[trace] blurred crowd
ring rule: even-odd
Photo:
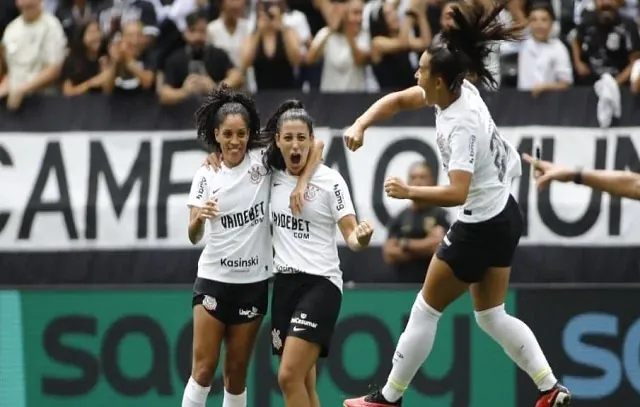
[[[0,7],[0,33],[2,40],[0,59],[0,99],[11,109],[19,108],[24,98],[37,93],[61,93],[69,97],[91,92],[130,94],[153,91],[163,104],[174,104],[209,91],[224,82],[233,87],[252,91],[278,89],[330,92],[354,92],[389,91],[411,86],[420,52],[439,40],[439,33],[452,23],[449,12],[452,0],[221,0],[15,0],[6,0]],[[606,77],[619,86],[630,85],[633,91],[640,90],[640,65],[633,65],[640,54],[637,0],[511,0],[501,17],[505,22],[528,25],[523,43],[497,44],[488,62],[500,80],[500,87],[514,87],[535,94],[562,89],[575,85],[592,85]]]

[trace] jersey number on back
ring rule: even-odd
[[[507,145],[498,132],[494,127],[490,142],[490,150],[494,160],[494,164],[497,171],[498,178],[501,183],[503,183],[507,169],[507,161],[508,157],[507,154],[509,150]]]

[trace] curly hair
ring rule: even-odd
[[[497,83],[493,75],[485,63],[485,59],[492,51],[494,45],[502,41],[516,41],[521,39],[524,26],[512,23],[508,26],[497,17],[506,6],[509,0],[498,0],[494,3],[486,0],[464,0],[456,3],[452,10],[452,17],[454,24],[441,32],[442,43],[431,46],[428,51],[431,55],[430,70],[432,74],[441,75],[448,85],[451,91],[458,90],[467,74],[473,76],[491,87],[495,87]]]
[[[276,135],[284,122],[289,121],[298,120],[304,122],[307,126],[311,135],[313,135],[313,120],[306,110],[302,102],[298,100],[293,99],[285,101],[281,104],[273,115],[269,119],[266,125],[262,130],[263,137],[270,140],[269,145],[263,157],[263,163],[268,170],[284,170],[286,167],[283,155],[276,144]]]
[[[249,136],[247,149],[266,147],[269,142],[261,138],[260,127],[260,117],[255,103],[252,98],[245,94],[231,90],[229,87],[223,84],[209,94],[195,114],[196,120],[197,137],[204,142],[211,151],[220,152],[220,145],[215,138],[215,131],[222,123],[228,115],[240,115],[245,122],[249,131]]]

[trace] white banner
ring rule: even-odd
[[[205,156],[195,140],[193,131],[170,132],[62,133],[22,134],[0,133],[0,251],[39,250],[112,249],[189,247],[187,236],[188,210],[186,206],[187,192],[193,175]],[[640,203],[625,200],[619,201],[604,194],[597,196],[590,189],[570,184],[553,184],[548,202],[535,190],[532,180],[526,176],[514,185],[514,195],[523,205],[528,227],[522,245],[620,246],[640,245]],[[346,150],[339,130],[317,129],[315,134],[326,142],[324,162],[342,172],[349,184],[360,219],[368,219],[375,224],[374,244],[382,244],[386,236],[385,222],[409,203],[383,197],[382,183],[385,177],[393,175],[406,176],[409,165],[422,159],[437,161],[434,128],[370,128],[364,147],[354,154]],[[522,151],[532,151],[533,146],[542,146],[544,155],[552,156],[559,163],[587,168],[639,169],[640,128],[596,129],[537,127],[501,128],[502,135]],[[449,182],[438,165],[440,183]],[[453,220],[456,208],[450,208]]]

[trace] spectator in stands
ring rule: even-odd
[[[640,39],[637,26],[633,20],[619,13],[619,4],[617,0],[596,0],[596,12],[588,12],[583,15],[582,21],[577,28],[577,34],[572,46],[573,61],[580,84],[594,84],[603,74],[608,73],[613,76],[618,84],[628,83],[632,64],[640,55]]]
[[[300,11],[292,9],[289,7],[286,0],[278,0],[276,1],[270,0],[277,4],[283,13],[282,18],[282,22],[283,26],[292,29],[297,35],[303,50],[306,50],[310,45],[313,38],[308,20],[304,13]],[[250,22],[251,32],[254,32],[256,28],[256,14],[255,12],[249,20]],[[268,4],[268,0],[267,2],[263,4]]]
[[[431,31],[427,19],[427,0],[410,0],[409,9],[405,12],[406,17],[402,23],[398,15],[398,6],[395,2],[379,1],[372,8],[370,16],[371,53],[372,67],[377,81],[381,89],[392,91],[405,89],[415,85],[415,68],[410,59],[410,54],[414,52],[423,52],[431,42]],[[420,36],[416,37],[414,33],[414,25],[418,28]]]
[[[529,28],[531,36],[522,43],[518,58],[518,89],[524,91],[531,91],[534,97],[544,92],[565,89],[573,83],[573,75],[570,56],[567,47],[557,38],[550,38],[553,22],[555,18],[551,6],[547,3],[537,3],[532,6],[529,13]]]
[[[105,36],[110,39],[114,37],[124,26],[132,22],[137,22],[142,23],[144,38],[148,46],[159,33],[158,25],[159,25],[158,19],[154,5],[148,0],[105,0],[100,6],[98,15],[101,28]]]
[[[58,79],[65,53],[66,38],[61,24],[53,15],[43,10],[41,0],[18,0],[17,4],[21,15],[12,21],[6,29],[2,39],[3,56],[7,69],[7,74],[0,84],[0,99],[7,97],[7,105],[9,109],[14,110],[20,107],[25,96],[37,92],[51,90],[50,86]]]
[[[406,283],[423,283],[430,260],[444,236],[450,225],[447,213],[444,209],[427,205],[417,201],[413,201],[410,206],[405,209],[392,219],[388,227],[388,237],[383,247],[383,257],[385,262],[393,267],[395,272],[395,281]],[[428,163],[420,162],[410,166],[408,184],[415,186],[428,186],[435,185]]]
[[[63,65],[61,76],[62,87],[62,91],[65,96],[76,96],[84,94],[88,92],[95,92],[104,90],[108,88],[110,77],[105,59],[101,59],[102,45],[102,40],[99,25],[96,20],[90,20],[88,23],[76,26],[76,31],[71,41],[70,51]]]
[[[245,41],[243,48],[242,61],[242,68],[246,69],[253,66],[258,90],[279,89],[290,89],[295,87],[296,83],[295,73],[301,62],[302,57],[300,41],[296,32],[284,24],[284,14],[278,2],[260,0],[258,7],[256,29]]]
[[[187,45],[183,48],[173,52],[166,62],[164,72],[164,80],[159,92],[161,104],[173,104],[181,102],[192,96],[205,94],[212,91],[223,82],[232,87],[239,87],[242,83],[242,73],[234,67],[230,59],[224,50],[206,44],[206,31],[208,22],[206,14],[196,12],[187,17],[187,28],[183,34]]]
[[[314,38],[306,58],[307,64],[312,64],[323,58],[323,68],[320,89],[324,92],[363,92],[367,90],[366,66],[369,62],[370,50],[370,37],[367,31],[362,30],[362,15],[364,6],[362,0],[348,0],[345,4],[335,5],[333,16],[327,26],[320,30]]]
[[[245,41],[251,33],[250,24],[248,20],[242,17],[246,11],[246,0],[222,0],[220,17],[208,24],[207,31],[207,42],[214,46],[225,50],[235,66],[240,67],[241,63],[242,49]]]
[[[122,28],[122,34],[115,37],[109,46],[109,66],[108,70],[110,78],[107,88],[109,91],[114,90],[121,93],[133,94],[152,89],[155,79],[155,63],[152,56],[147,47],[143,32],[143,27],[141,23],[136,21],[132,21],[125,24]]]
[[[60,21],[65,31],[67,38],[71,39],[74,35],[78,26],[84,26],[92,19],[96,18],[97,14],[94,6],[87,0],[62,0],[58,6],[56,12],[56,16]]]

